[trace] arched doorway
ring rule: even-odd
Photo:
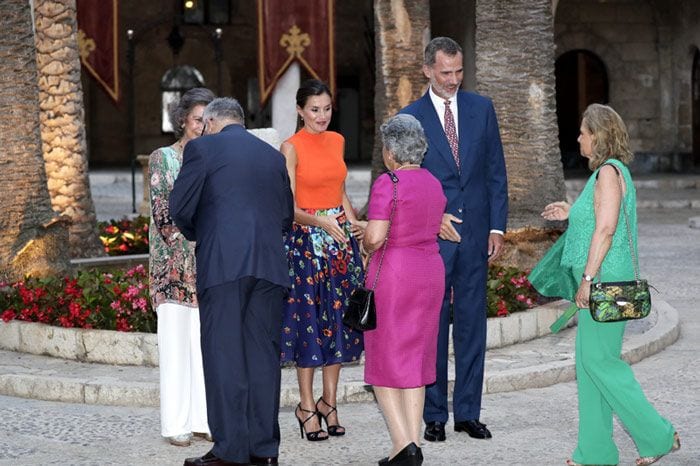
[[[161,131],[164,133],[173,133],[172,123],[170,119],[170,111],[172,106],[177,105],[183,93],[193,88],[205,86],[204,79],[201,72],[193,66],[187,65],[179,65],[168,70],[161,79]]]
[[[585,50],[572,50],[563,54],[556,60],[555,67],[557,116],[558,122],[560,147],[564,169],[586,168],[586,161],[580,157],[577,140],[579,132],[581,115],[590,103],[608,103],[608,81],[606,68],[602,60],[592,52]]]
[[[693,162],[696,167],[700,167],[700,50],[696,49],[694,55],[692,77],[692,134]]]

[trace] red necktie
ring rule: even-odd
[[[444,127],[447,138],[458,170],[460,169],[460,162],[458,148],[458,138],[453,114],[450,108],[450,101],[445,99]]]

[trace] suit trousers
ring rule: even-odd
[[[487,267],[486,246],[477,244],[463,227],[461,243],[455,244],[441,243],[441,255],[445,264],[445,294],[439,322],[437,361],[437,377],[435,383],[426,387],[426,398],[423,417],[425,422],[448,422],[448,350],[449,344],[451,287],[454,289],[453,320],[452,333],[456,371],[453,398],[454,422],[479,419],[481,406],[486,340],[486,293]]]
[[[200,337],[199,309],[172,303],[162,303],[157,308],[157,331],[159,356],[161,434],[165,437],[187,434],[194,432],[209,433],[207,417]]]
[[[575,350],[579,416],[578,444],[571,459],[582,464],[619,464],[619,454],[613,439],[613,412],[617,416],[633,440],[641,457],[661,455],[670,451],[673,441],[674,427],[658,413],[645,396],[630,366],[620,357],[621,353],[625,322],[600,323],[593,320],[588,309],[578,311],[578,323]],[[580,277],[582,269],[573,274]]]
[[[281,374],[279,341],[285,288],[255,277],[244,277],[238,280],[207,288],[202,292],[199,300],[202,329],[202,346],[209,424],[215,444],[212,451],[216,456],[227,461],[247,463],[250,456],[278,456],[280,437],[278,418]]]

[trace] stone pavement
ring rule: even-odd
[[[700,278],[700,230],[689,228],[689,218],[699,215],[698,209],[676,208],[640,210],[640,260],[643,273],[661,293],[659,297],[677,311],[681,321],[681,333],[677,342],[659,353],[634,365],[634,370],[648,397],[661,413],[672,421],[682,437],[683,448],[657,463],[661,465],[700,465],[700,419],[699,415],[700,363],[697,356],[700,327],[696,292]],[[159,415],[157,409],[61,403],[0,396],[0,465],[47,464],[156,464],[171,465],[182,464],[183,457],[204,454],[211,445],[199,440],[186,449],[169,446],[159,436]],[[424,445],[425,465],[559,465],[570,455],[576,440],[576,387],[572,381],[551,386],[484,395],[482,419],[493,430],[494,438],[488,441],[475,440],[448,430],[448,439],[445,443]],[[283,465],[371,465],[387,454],[390,441],[380,413],[373,402],[340,405],[341,422],[349,429],[345,437],[314,444],[301,440],[291,408],[284,408],[280,414],[282,441],[280,457]],[[620,464],[633,464],[636,453],[632,442],[620,426],[616,424],[615,437],[620,449]],[[538,340],[545,355],[556,358],[561,345],[571,345],[573,336],[570,330],[549,339]],[[524,347],[518,345],[488,352],[488,364],[492,367],[503,356],[530,357]],[[634,338],[634,328],[630,328],[629,337]]]

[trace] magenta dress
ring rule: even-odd
[[[438,325],[445,285],[445,272],[437,241],[446,200],[439,181],[425,169],[397,170],[398,184],[397,206],[395,211],[383,264],[375,291],[375,300],[377,311],[377,329],[365,332],[365,382],[372,385],[396,388],[415,388],[434,383],[436,379],[436,362]],[[389,220],[392,206],[392,183],[387,174],[378,177],[371,190],[368,212],[368,220]],[[372,286],[381,254],[381,247],[372,257],[366,275],[366,286]]]

